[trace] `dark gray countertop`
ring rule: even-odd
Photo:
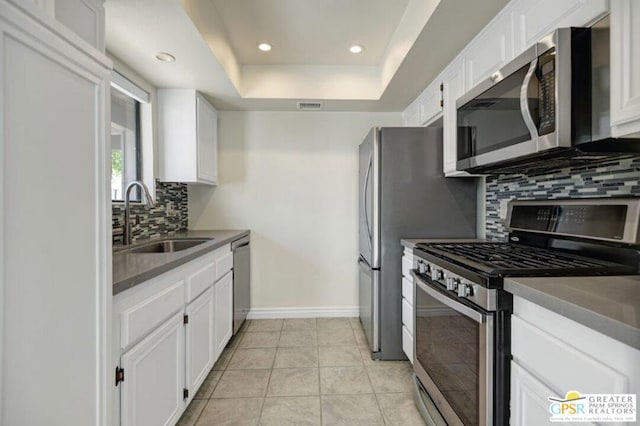
[[[166,238],[213,238],[213,240],[179,252],[146,254],[113,252],[113,295],[117,294],[199,257],[250,233],[250,230],[200,230],[198,231],[188,231],[184,233],[178,233],[153,239],[141,241],[132,246],[142,245]]]
[[[505,279],[504,289],[517,296],[521,297],[635,348],[640,350],[640,276],[616,276],[612,277],[573,277],[515,278]]]

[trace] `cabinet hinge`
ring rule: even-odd
[[[440,85],[440,90],[442,93],[444,89],[444,85],[442,82]]]
[[[189,397],[189,393],[188,389],[184,388],[183,391],[183,398],[186,399]]]
[[[440,103],[440,107],[443,108],[444,106],[444,94],[443,96],[444,89],[444,85],[442,82],[440,85],[441,98]]]
[[[440,100],[440,107],[443,108],[444,104],[443,100]]]
[[[189,316],[185,314],[183,317],[183,322],[184,324],[188,324],[189,322]]]
[[[115,386],[118,386],[120,382],[124,382],[125,378],[124,372],[125,373],[124,369],[123,369],[118,366],[117,366],[115,370]]]

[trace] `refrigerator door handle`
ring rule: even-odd
[[[371,154],[368,164],[367,171],[365,175],[365,179],[363,191],[363,198],[364,214],[368,237],[368,241],[370,250],[372,249],[372,237],[367,208],[367,193],[370,175],[372,167],[373,159],[373,154]]]

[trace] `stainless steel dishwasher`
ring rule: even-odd
[[[233,307],[234,311],[233,322],[233,333],[236,334],[242,325],[246,318],[250,308],[250,237],[247,235],[232,242],[231,246],[233,253]]]

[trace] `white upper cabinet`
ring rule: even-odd
[[[442,113],[443,107],[442,89],[441,84],[437,81],[435,81],[424,91],[422,100],[419,104],[420,118],[420,125],[424,125],[434,121]]]
[[[609,13],[609,2],[605,0],[512,0],[465,48],[403,113],[404,126],[427,125],[442,115],[444,129],[443,170],[446,176],[470,176],[456,169],[457,133],[456,100],[481,82],[489,77],[540,39],[559,27],[580,26],[590,26]],[[612,120],[614,136],[628,135],[640,132],[640,5],[632,0],[612,0]],[[443,88],[443,107],[436,102],[441,83]]]
[[[467,82],[466,86],[466,90],[471,89],[483,80],[493,74],[514,57],[513,40],[513,30],[511,20],[509,14],[503,14],[496,19],[487,27],[474,39],[464,55]]]
[[[465,90],[464,68],[462,60],[457,60],[452,63],[444,73],[443,84],[443,97],[444,101],[443,122],[443,170],[446,176],[452,176],[466,173],[456,171],[457,155],[457,115],[456,102],[459,97],[464,94]]]
[[[218,181],[217,152],[218,143],[217,138],[217,112],[199,92],[189,89],[160,89],[158,94],[159,148],[159,180],[171,182],[198,183],[216,185]]]
[[[435,79],[403,113],[403,122],[404,126],[423,126],[427,125],[441,117],[443,110],[443,101],[441,84],[439,79]]]
[[[105,30],[104,26],[105,12],[103,4],[105,0],[32,0],[40,9],[57,20],[101,52],[105,52]],[[10,0],[15,3],[19,3],[19,0]]]
[[[414,101],[403,113],[403,126],[408,127],[414,127],[420,125],[419,105]]]
[[[636,0],[611,0],[611,115],[612,133],[613,137],[631,136],[640,137],[640,3]]]
[[[520,53],[559,27],[582,26],[588,26],[608,14],[608,0],[518,0],[513,7],[514,40],[516,55]]]

